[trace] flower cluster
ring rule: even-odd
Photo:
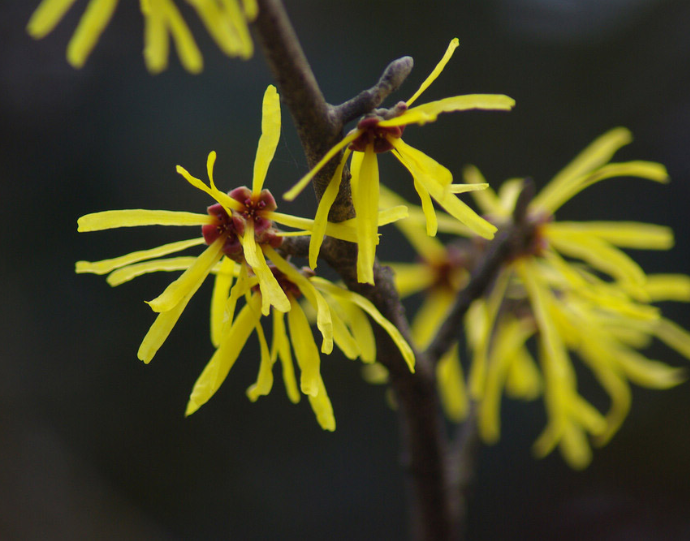
[[[292,201],[327,163],[339,156],[339,163],[321,199],[314,221],[281,213],[264,183],[281,135],[280,98],[270,85],[263,98],[262,126],[251,187],[242,186],[225,193],[216,187],[213,172],[217,153],[210,152],[207,163],[208,184],[178,165],[177,171],[189,184],[213,197],[206,214],[142,209],[99,212],[78,219],[79,232],[145,225],[201,226],[200,236],[102,261],[76,263],[78,273],[108,274],[107,282],[115,286],[152,271],[183,271],[149,306],[158,314],[137,354],[147,364],[161,347],[192,297],[210,274],[216,275],[211,302],[211,340],[216,350],[194,386],[186,411],[193,414],[217,392],[252,334],[257,334],[261,355],[257,382],[246,391],[251,401],[272,391],[274,364],[280,359],[288,398],[295,403],[305,393],[322,428],[334,431],[335,417],[320,371],[321,353],[330,354],[336,345],[347,357],[378,367],[371,319],[392,338],[410,371],[414,372],[414,353],[399,331],[364,297],[314,275],[324,236],[358,244],[357,280],[372,285],[379,226],[395,222],[419,254],[418,263],[392,263],[401,297],[424,292],[426,297],[412,324],[412,341],[421,349],[429,347],[495,233],[521,231],[521,238],[485,294],[471,304],[465,323],[469,359],[465,383],[458,342],[438,361],[436,375],[442,404],[449,420],[462,421],[472,400],[477,404],[479,432],[486,443],[496,442],[500,435],[500,406],[503,393],[529,401],[543,395],[548,422],[533,448],[542,457],[558,446],[567,463],[578,469],[592,460],[588,436],[597,444],[605,444],[621,426],[631,406],[630,383],[652,388],[668,388],[684,380],[684,371],[647,358],[640,350],[656,338],[690,359],[690,333],[663,317],[653,303],[662,300],[690,301],[690,277],[682,275],[647,275],[623,249],[669,249],[673,243],[672,230],[663,226],[633,222],[557,222],[554,213],[587,186],[612,177],[637,177],[666,183],[668,174],[662,165],[647,161],[610,162],[617,150],[632,140],[628,130],[618,127],[598,138],[557,175],[524,209],[517,204],[524,180],[512,178],[495,193],[474,166],[464,169],[465,184],[454,184],[452,172],[401,139],[407,125],[432,123],[440,113],[473,109],[510,110],[515,102],[505,95],[456,96],[414,107],[413,103],[443,71],[458,44],[454,39],[436,68],[409,100],[368,114],[283,197]],[[184,65],[194,72],[201,68],[199,53],[172,0],[141,0],[146,23],[146,60],[152,72],[165,68],[169,31],[175,40]],[[252,52],[245,22],[256,16],[256,0],[190,0],[225,53],[247,56]],[[67,52],[71,63],[81,66],[117,5],[116,0],[92,0]],[[379,183],[377,154],[390,152],[411,172],[422,207],[411,205]],[[573,358],[587,365],[610,398],[609,410],[602,414],[579,391]],[[29,24],[30,34],[39,37],[48,33],[73,3],[68,0],[44,0]],[[337,224],[327,221],[350,160],[352,203],[357,217]],[[308,268],[295,267],[285,243],[286,236],[309,235]],[[438,231],[466,237],[464,243],[445,246],[435,237]],[[482,213],[481,217],[455,195],[470,191]],[[202,244],[207,246],[199,256],[164,257]],[[261,321],[271,315],[272,330],[270,347]],[[322,342],[318,347],[305,309],[311,313]],[[292,352],[300,371],[298,387]]]
[[[173,0],[140,0],[141,12],[144,18],[144,56],[147,67],[151,73],[159,73],[167,68],[169,45],[172,37],[182,64],[189,72],[198,73],[203,69],[202,56],[188,27]],[[256,18],[258,11],[256,0],[188,0],[189,4],[195,9],[207,30],[222,51],[229,56],[247,59],[253,55],[253,46],[247,25]],[[69,63],[76,68],[82,67],[111,19],[118,4],[118,0],[90,0],[88,5],[67,48],[67,58]],[[42,0],[27,25],[27,32],[38,40],[50,33],[74,3],[75,0]]]
[[[490,240],[496,229],[454,195],[485,188],[489,185],[453,184],[453,177],[450,171],[422,152],[404,143],[401,137],[406,126],[413,124],[423,125],[436,120],[441,113],[475,109],[494,110],[510,110],[516,102],[505,95],[476,95],[454,96],[415,107],[410,107],[441,73],[458,45],[457,37],[450,44],[443,58],[413,96],[405,102],[400,102],[390,110],[377,110],[361,119],[356,127],[328,152],[319,163],[283,196],[289,201],[294,199],[326,164],[345,149],[339,164],[319,204],[310,246],[309,263],[315,269],[326,226],[328,215],[338,193],[344,167],[350,157],[352,201],[357,215],[357,242],[358,246],[357,275],[360,282],[373,283],[373,267],[378,236],[376,219],[379,206],[379,179],[377,154],[390,151],[412,173],[415,188],[422,202],[429,235],[436,235],[437,220],[432,199],[477,234]]]
[[[690,301],[690,277],[682,275],[648,275],[620,248],[662,250],[673,246],[673,235],[668,227],[636,222],[557,222],[553,216],[563,203],[593,183],[612,177],[639,177],[665,183],[668,173],[660,164],[642,161],[608,163],[616,151],[631,140],[629,131],[619,127],[601,136],[569,164],[535,197],[527,209],[526,221],[530,230],[521,252],[503,267],[489,292],[470,307],[465,324],[471,355],[467,394],[478,403],[480,435],[488,444],[498,440],[500,433],[500,406],[503,390],[512,397],[530,400],[543,394],[549,422],[533,448],[542,457],[558,446],[567,463],[576,468],[585,467],[592,458],[586,436],[588,432],[599,446],[607,442],[618,429],[629,411],[631,399],[630,382],[649,388],[664,389],[684,381],[684,371],[649,359],[639,352],[655,337],[690,359],[690,334],[662,316],[652,302],[665,300]],[[413,323],[415,342],[424,347],[444,320],[449,306],[467,281],[474,247],[444,247],[421,236],[419,225],[409,220],[398,224],[420,254],[420,263],[395,266],[398,287],[403,295],[425,290],[426,298]],[[485,216],[501,230],[513,226],[512,218],[523,181],[516,179],[505,182],[497,195],[492,189],[472,193]],[[590,369],[610,398],[610,408],[604,416],[579,393],[571,352]],[[445,374],[439,373],[440,389],[452,390],[458,386],[457,370],[449,382]],[[469,166],[464,173],[467,182],[485,184],[479,170]],[[534,361],[527,343],[534,337],[539,363]],[[456,419],[463,413],[457,407],[448,414]],[[456,395],[465,398],[463,390]]]
[[[163,344],[189,302],[209,274],[216,274],[211,304],[211,339],[216,351],[194,387],[186,412],[192,414],[211,397],[221,385],[253,330],[257,332],[262,356],[258,381],[247,393],[253,400],[269,392],[272,384],[272,366],[280,357],[289,398],[298,401],[289,344],[292,343],[301,373],[301,390],[307,396],[323,429],[334,430],[335,424],[332,408],[319,372],[319,351],[303,311],[296,299],[303,296],[317,312],[317,326],[322,336],[321,353],[331,354],[334,343],[349,357],[374,362],[375,346],[367,314],[389,334],[399,348],[410,369],[414,371],[414,355],[396,328],[381,316],[371,303],[359,295],[308,273],[301,272],[277,251],[283,243],[284,235],[274,224],[281,224],[309,231],[314,226],[312,221],[276,212],[276,201],[263,184],[280,136],[280,115],[279,98],[274,87],[269,86],[264,96],[262,130],[255,162],[252,189],[242,186],[225,194],[216,187],[213,174],[216,154],[212,151],[207,161],[208,185],[179,166],[177,170],[191,185],[209,194],[215,201],[206,214],[142,209],[99,212],[80,217],[77,230],[83,232],[144,225],[201,226],[201,236],[98,262],[79,261],[76,266],[77,273],[109,274],[107,280],[113,287],[143,274],[160,271],[183,271],[182,275],[148,304],[158,315],[139,348],[138,357],[148,364]],[[351,222],[329,224],[328,235],[348,241],[354,240],[355,228]],[[270,352],[259,320],[273,311],[273,345]],[[197,257],[163,257],[204,243],[209,246]],[[380,213],[380,222],[385,223],[404,215],[404,206]],[[243,298],[247,302],[235,317],[238,301]],[[289,339],[284,322],[284,313],[288,314]]]

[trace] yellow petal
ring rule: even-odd
[[[154,312],[164,312],[173,308],[192,289],[195,284],[204,279],[209,274],[212,267],[219,261],[222,256],[222,250],[224,239],[220,238],[210,245],[184,273],[176,280],[169,285],[161,295],[148,303]]]
[[[458,353],[458,347],[456,343],[439,361],[436,368],[437,382],[440,398],[446,417],[452,422],[458,423],[465,419],[469,408],[469,400],[466,392],[462,370]]]
[[[506,385],[506,393],[508,397],[530,400],[536,399],[542,391],[543,385],[541,376],[534,360],[527,350],[524,346],[516,351],[507,376]]]
[[[202,0],[188,0],[186,1],[194,7],[207,30],[218,46],[224,53],[233,56],[238,54],[238,41],[232,29],[225,19],[220,7],[216,1]]]
[[[333,328],[333,338],[335,343],[348,358],[352,360],[356,359],[360,353],[359,347],[356,340],[352,335],[344,322],[338,314],[336,310],[331,310],[331,316]]]
[[[189,301],[198,288],[192,290],[174,307],[169,311],[159,314],[147,333],[142,342],[138,351],[138,358],[148,365],[169,335]]]
[[[690,301],[690,276],[681,274],[656,274],[647,276],[647,281],[644,286],[645,291],[647,292],[652,302],[656,302],[669,300],[674,301],[682,301],[686,302]]]
[[[386,263],[393,270],[396,289],[401,298],[405,298],[413,294],[424,290],[432,285],[435,279],[434,275],[430,270],[428,265],[416,263]]]
[[[233,211],[239,211],[243,210],[243,206],[239,202],[220,191],[213,186],[209,187],[205,183],[193,176],[185,169],[178,165],[175,170],[186,179],[191,185],[213,197],[218,203],[222,205],[228,214],[231,215]],[[213,151],[209,156],[207,164],[215,159],[215,154]]]
[[[587,467],[590,463],[592,459],[592,453],[585,434],[580,427],[571,422],[569,422],[564,429],[559,447],[561,454],[570,467],[576,470],[581,470]]]
[[[551,228],[550,224],[546,224],[546,236],[555,249],[567,256],[583,260],[592,267],[606,273],[619,280],[635,285],[643,285],[646,279],[644,272],[639,265],[624,253],[607,242],[586,234],[575,234]]]
[[[153,225],[184,226],[201,226],[213,223],[213,219],[207,214],[201,214],[179,211],[132,209],[134,210],[114,210],[88,214],[78,219],[78,232],[91,232],[117,228]]]
[[[489,186],[487,182],[483,184],[450,184],[447,188],[449,193],[456,194],[460,194],[470,192],[474,192],[485,191]]]
[[[613,129],[599,137],[584,150],[569,164],[555,176],[543,190],[534,198],[532,206],[547,209],[552,209],[556,199],[560,199],[563,191],[577,178],[590,173],[607,163],[619,149],[632,141],[632,135],[628,129],[620,127]]]
[[[688,359],[690,359],[690,333],[675,323],[665,318],[662,318],[652,324],[654,335],[670,347]]]
[[[662,362],[650,360],[633,350],[620,348],[617,351],[616,361],[631,381],[641,386],[658,389],[667,389],[675,386],[683,382],[687,378],[685,369],[672,367]]]
[[[641,161],[622,163],[612,163],[604,166],[590,174],[573,179],[570,183],[562,187],[556,192],[551,197],[546,203],[539,201],[539,207],[551,213],[555,212],[564,203],[586,188],[602,180],[618,177],[638,177],[662,183],[668,182],[668,174],[664,166],[658,163]],[[533,208],[537,208],[537,203],[532,202]]]
[[[401,139],[395,139],[391,138],[389,141],[397,152],[394,153],[415,178],[429,191],[434,198],[438,198],[441,194],[446,193],[442,190],[452,183],[453,177],[449,170],[422,152],[408,145]],[[437,186],[436,190],[430,187],[432,185]]]
[[[412,104],[433,82],[441,73],[452,56],[459,43],[458,39],[454,38],[449,45],[441,60],[415,93],[407,102],[408,106]]]
[[[597,445],[601,446],[608,442],[619,428],[629,412],[632,397],[630,387],[618,368],[616,361],[617,353],[612,350],[607,342],[597,339],[595,329],[593,337],[590,333],[591,339],[582,340],[582,347],[578,352],[583,360],[590,368],[609,396],[611,401],[611,405],[606,415],[606,429],[595,437],[595,441]],[[582,329],[586,332],[590,329]]]
[[[652,224],[636,222],[555,222],[548,225],[549,231],[556,231],[566,234],[572,233],[595,236],[612,244],[623,248],[664,250],[672,248],[674,243],[673,232],[669,227]]]
[[[327,302],[306,277],[279,255],[276,251],[268,246],[265,251],[277,268],[287,276],[290,281],[296,285],[312,306],[316,309],[317,317],[317,326],[322,334],[323,340],[321,351],[326,354],[331,354],[333,347],[333,331],[331,317],[331,311]]]
[[[512,273],[508,270],[503,270],[498,276],[485,304],[482,321],[477,323],[478,340],[473,345],[473,355],[469,378],[469,386],[471,395],[476,398],[482,398],[485,390],[486,380],[489,361],[489,352],[492,346],[495,325],[499,310],[504,300],[506,292]]]
[[[379,127],[390,127],[414,124],[422,125],[436,120],[439,114],[444,113],[479,109],[484,110],[510,110],[515,105],[515,101],[508,96],[495,94],[474,94],[470,95],[455,96],[431,102],[409,109],[400,116],[379,122]]]
[[[307,318],[298,302],[291,298],[291,308],[288,314],[288,321],[291,341],[299,367],[301,371],[300,386],[303,393],[307,395],[315,397],[319,394],[320,366],[320,359],[319,352],[313,337]]]
[[[223,17],[232,34],[233,48],[239,57],[246,60],[252,56],[253,52],[253,44],[246,21],[255,19],[258,7],[254,1],[253,5],[245,1],[246,7],[240,7],[238,0],[220,0],[225,10]],[[247,7],[254,18],[247,17],[246,12]]]
[[[90,0],[85,12],[80,21],[75,32],[68,45],[67,52],[67,60],[74,68],[81,68],[90,54],[103,31],[110,21],[119,0]]]
[[[284,321],[284,313],[277,311],[273,311],[273,340],[271,358],[275,361],[276,355],[281,361],[283,378],[287,394],[290,401],[295,404],[300,401],[300,394],[297,386],[288,337]]]
[[[360,283],[374,283],[373,270],[378,234],[378,189],[379,179],[377,158],[373,150],[373,145],[369,145],[363,154],[363,158],[356,174],[354,164],[351,182],[353,205],[357,214],[356,220],[358,241],[357,278]]]
[[[259,305],[260,301],[255,294],[240,312],[229,332],[225,335],[221,344],[212,357],[195,383],[184,415],[189,416],[196,411],[212,397],[222,384],[233,366],[251,333],[255,328],[260,318]]]
[[[496,319],[500,307],[503,302],[511,275],[508,269],[499,274],[486,302],[481,321],[475,322],[477,335],[473,347],[472,363],[469,376],[470,394],[476,398],[482,398],[484,394],[489,358],[489,350],[491,349]]]
[[[395,326],[385,319],[372,303],[364,297],[353,292],[339,287],[325,280],[318,277],[314,277],[310,281],[321,290],[326,292],[341,301],[349,302],[354,304],[363,310],[380,326],[388,333],[400,351],[411,372],[414,372],[414,354],[412,350]]]
[[[309,253],[309,265],[312,269],[316,269],[318,256],[328,224],[328,215],[339,191],[344,167],[351,152],[348,148],[345,152],[342,159],[322,196],[317,209],[313,224],[313,232],[310,240]]]
[[[159,73],[167,68],[169,52],[169,40],[164,10],[161,7],[161,0],[145,0],[140,2],[141,10],[144,20],[144,42],[145,44],[143,53],[146,65],[149,71],[154,74]]]
[[[319,171],[334,157],[344,148],[348,146],[353,141],[363,133],[359,130],[355,130],[346,136],[326,153],[322,159],[299,181],[287,192],[283,196],[284,199],[291,202],[308,184]]]
[[[215,279],[211,302],[211,339],[212,343],[216,348],[220,344],[221,334],[223,327],[225,316],[225,309],[233,279],[235,267],[235,262],[227,257],[223,257],[221,264],[221,268]]]
[[[147,333],[142,342],[138,351],[138,358],[146,363],[150,362],[169,335],[189,301],[199,288],[205,279],[205,275],[199,275],[195,282],[191,283],[189,289],[181,300],[169,310],[159,314]]]
[[[422,208],[426,222],[426,236],[435,237],[438,229],[438,223],[434,207],[429,193],[423,185],[414,178],[414,186],[416,191],[420,198],[422,204]]]
[[[551,450],[560,437],[564,428],[566,414],[564,402],[567,393],[574,384],[574,374],[561,336],[553,321],[551,304],[554,300],[547,287],[540,282],[538,270],[534,263],[523,259],[515,262],[515,268],[527,292],[540,333],[540,349],[545,380],[546,403],[550,421],[549,425],[538,441],[535,446],[540,454],[546,454]]]
[[[328,396],[320,374],[317,383],[317,394],[308,396],[310,404],[316,416],[318,424],[325,430],[334,431],[336,426],[332,405]]]
[[[251,386],[247,389],[247,396],[253,403],[261,396],[265,396],[269,394],[272,388],[273,382],[273,376],[272,372],[273,364],[273,360],[270,354],[262,326],[260,321],[257,321],[255,328],[259,339],[261,359],[258,377],[256,383]]]
[[[485,442],[491,444],[496,443],[500,436],[500,409],[502,393],[509,369],[513,362],[515,352],[523,347],[527,339],[532,333],[531,329],[514,319],[507,321],[500,321],[496,327],[494,342],[487,368],[485,389],[480,404],[478,423],[480,434]]]
[[[248,275],[248,265],[244,263],[240,265],[240,269],[237,280],[232,288],[225,304],[223,314],[224,314],[220,336],[221,342],[223,337],[229,331],[232,325],[238,300],[242,297],[248,295],[251,288],[259,282],[255,275],[251,280]]]
[[[493,238],[496,227],[480,217],[471,209],[448,190],[448,186],[452,183],[452,176],[447,169],[419,151],[405,144],[401,139],[395,140],[393,153],[410,172],[413,176],[447,212],[463,223],[479,235],[485,238]]]
[[[266,263],[262,250],[255,242],[254,233],[253,222],[249,221],[246,226],[245,233],[240,239],[243,246],[243,250],[246,260],[258,278],[262,296],[262,313],[267,316],[271,305],[283,312],[290,310],[290,304],[284,292]]]
[[[503,217],[503,208],[500,200],[493,189],[489,188],[487,189],[473,192],[472,195],[477,205],[483,213],[494,215],[498,217]],[[468,165],[463,170],[463,177],[466,182],[470,184],[483,185],[487,183],[479,169],[472,165]]]
[[[43,0],[33,13],[27,25],[27,31],[34,39],[40,39],[52,31],[57,24],[61,21],[65,14],[75,2],[75,0]]]
[[[203,59],[196,43],[188,27],[174,3],[169,0],[160,1],[160,8],[163,12],[171,35],[174,41],[177,52],[181,63],[185,69],[191,73],[199,73],[203,68]]]
[[[415,315],[411,328],[412,340],[419,349],[425,349],[429,344],[442,324],[445,320],[447,312],[455,299],[455,293],[448,289],[435,288],[429,292]]]
[[[242,4],[244,13],[247,20],[251,22],[255,20],[258,14],[258,5],[256,0],[242,0]]]
[[[262,118],[262,134],[259,142],[254,165],[253,185],[253,195],[258,196],[262,189],[269,165],[273,158],[279,141],[281,128],[280,99],[274,86],[269,85],[264,95],[263,101]]]
[[[117,268],[149,259],[151,259],[186,249],[197,245],[204,244],[204,239],[201,237],[184,241],[180,241],[168,244],[147,250],[134,252],[116,258],[94,262],[80,261],[76,263],[76,273],[84,273],[105,274]]]
[[[340,308],[342,309],[343,315],[357,343],[360,353],[360,360],[365,363],[373,363],[376,358],[376,343],[372,328],[369,319],[361,309],[352,303],[339,303]]]
[[[131,265],[124,267],[118,269],[109,274],[106,280],[108,284],[114,287],[122,284],[144,274],[161,271],[176,271],[185,270],[191,266],[197,258],[190,256],[183,256],[179,257],[164,259],[159,259]]]

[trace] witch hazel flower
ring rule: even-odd
[[[315,224],[310,244],[309,265],[316,269],[318,255],[324,236],[329,211],[337,196],[345,164],[350,157],[352,201],[356,214],[358,254],[357,265],[358,282],[373,283],[373,268],[377,238],[377,216],[379,208],[379,176],[377,154],[390,152],[412,173],[415,188],[421,200],[429,235],[436,235],[437,223],[433,200],[451,215],[484,238],[492,238],[496,228],[478,215],[454,194],[483,189],[487,186],[454,184],[450,171],[422,152],[406,144],[402,139],[405,128],[412,124],[422,125],[436,120],[441,113],[475,109],[494,110],[509,110],[515,105],[513,99],[503,95],[473,95],[457,96],[410,107],[441,73],[458,45],[457,38],[452,40],[443,58],[414,95],[407,102],[400,102],[390,110],[376,110],[359,121],[358,125],[327,153],[318,164],[283,196],[287,201],[293,200],[328,162],[345,149],[338,167],[322,197],[314,220]]]
[[[491,444],[499,439],[501,395],[511,382],[520,381],[533,397],[543,394],[548,424],[533,446],[536,456],[545,456],[557,447],[569,465],[580,470],[591,462],[590,438],[596,445],[605,445],[620,427],[630,408],[632,396],[630,383],[653,389],[667,389],[685,380],[685,371],[647,357],[642,351],[654,337],[690,359],[690,333],[660,315],[660,310],[651,304],[657,300],[690,300],[690,278],[682,275],[650,276],[622,249],[666,250],[673,246],[673,232],[666,226],[636,222],[563,222],[555,220],[555,212],[572,197],[596,182],[613,177],[637,177],[664,183],[669,178],[663,165],[648,161],[609,162],[617,150],[632,140],[629,130],[617,127],[598,138],[548,183],[526,208],[526,222],[532,230],[521,252],[503,268],[490,291],[472,305],[465,323],[472,354],[469,382],[470,395],[479,403],[478,429],[484,441]],[[473,194],[480,208],[499,228],[509,227],[522,184],[521,178],[506,181],[497,194],[490,189]],[[572,352],[585,364],[610,398],[609,410],[603,414],[579,393]],[[469,166],[464,174],[468,182],[485,183],[478,169]],[[535,363],[526,345],[534,337],[539,361]]]
[[[266,249],[280,247],[283,235],[275,227],[276,223],[309,231],[313,221],[276,212],[275,198],[263,186],[268,167],[274,155],[280,135],[280,110],[278,94],[273,86],[269,86],[264,95],[262,129],[255,162],[252,189],[241,187],[225,193],[217,189],[213,175],[216,153],[211,151],[207,159],[208,185],[178,165],[177,170],[191,185],[211,196],[215,202],[205,214],[162,210],[119,210],[94,213],[78,219],[78,231],[85,232],[147,225],[202,226],[201,235],[188,239],[98,262],[79,261],[76,266],[76,273],[110,274],[107,281],[112,285],[118,285],[146,273],[161,271],[184,271],[181,276],[170,284],[162,294],[148,303],[159,315],[141,344],[138,355],[143,362],[150,362],[169,334],[189,301],[209,274],[216,273],[211,313],[211,334],[213,343],[218,345],[226,313],[225,305],[234,277],[243,269],[255,275],[261,292],[261,312],[268,315],[270,305],[283,312],[290,311],[291,303],[269,267],[264,254]],[[334,237],[352,241],[356,235],[352,223],[331,224],[329,232]],[[209,245],[198,257],[160,258],[203,244]],[[381,223],[404,216],[404,207],[381,213]]]

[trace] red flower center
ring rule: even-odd
[[[357,130],[363,130],[363,133],[352,142],[349,147],[352,150],[362,152],[366,150],[367,146],[372,145],[375,153],[382,153],[390,150],[394,147],[389,140],[391,138],[397,139],[401,137],[406,126],[384,127],[378,127],[381,121],[399,116],[407,110],[407,105],[403,102],[399,102],[395,107],[389,110],[378,111],[361,119],[357,126]]]
[[[255,239],[258,244],[269,244],[274,248],[280,246],[283,238],[278,236],[272,220],[266,217],[265,213],[275,210],[277,206],[274,198],[268,190],[263,190],[257,197],[246,187],[238,187],[227,194],[232,198],[242,204],[242,208],[232,212],[231,217],[220,203],[208,207],[208,214],[214,218],[214,223],[202,226],[202,234],[206,243],[210,245],[220,237],[225,237],[223,252],[228,256],[237,261],[244,260],[242,246],[238,237],[244,235],[247,223],[252,222],[254,231]]]

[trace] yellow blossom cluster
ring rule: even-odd
[[[203,69],[203,59],[191,32],[178,8],[173,0],[140,0],[140,7],[144,22],[144,56],[147,67],[151,73],[159,73],[167,68],[171,37],[183,66],[188,72],[197,73]],[[247,24],[254,20],[259,12],[256,0],[188,0],[219,48],[230,57],[249,58],[253,55],[253,45]],[[67,60],[74,68],[82,68],[101,35],[109,23],[118,5],[118,0],[89,0],[87,7],[67,47]],[[37,39],[43,38],[51,32],[74,4],[76,0],[43,0],[31,17],[27,26],[28,34]]]
[[[654,301],[690,301],[690,277],[683,275],[647,275],[623,249],[667,250],[673,246],[673,232],[666,226],[635,222],[557,222],[555,212],[578,192],[601,180],[617,177],[638,177],[664,183],[668,180],[666,169],[658,163],[639,161],[610,163],[615,151],[632,140],[628,130],[616,127],[596,140],[550,181],[528,206],[526,219],[532,231],[522,253],[503,266],[488,294],[473,303],[464,321],[470,353],[469,374],[465,390],[456,347],[439,366],[438,377],[441,397],[454,396],[454,400],[443,399],[449,419],[462,420],[470,398],[478,404],[480,434],[486,443],[495,443],[500,436],[500,406],[503,393],[528,401],[543,395],[548,417],[547,427],[534,445],[535,454],[542,457],[558,446],[568,464],[582,469],[592,460],[587,433],[598,446],[607,442],[618,429],[629,411],[631,400],[630,383],[657,389],[669,388],[685,380],[685,371],[648,358],[640,351],[656,338],[690,359],[690,334],[662,316]],[[397,224],[420,255],[420,263],[393,263],[399,291],[403,297],[423,290],[426,297],[412,324],[415,344],[425,347],[443,322],[458,292],[466,286],[470,272],[467,254],[452,244],[446,247],[424,235],[417,211],[410,207],[410,219]],[[490,189],[472,193],[484,216],[501,230],[510,228],[523,179],[512,179],[504,183],[498,193]],[[579,391],[572,359],[577,358],[588,367],[610,397],[609,411],[602,415]],[[465,169],[466,182],[486,184],[479,170],[470,166]],[[394,194],[386,193],[386,203],[405,203]],[[529,341],[533,340],[538,362],[534,359]],[[468,234],[454,226],[452,233]]]

